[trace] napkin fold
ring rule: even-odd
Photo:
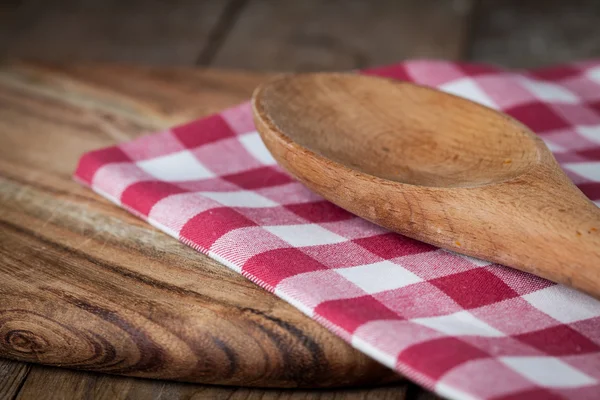
[[[313,193],[278,168],[253,126],[249,102],[214,115],[128,142],[83,155],[74,177],[101,195],[200,252],[205,253],[288,302],[376,360],[445,397],[456,399],[572,398],[589,399],[600,397],[600,302],[578,292],[519,271],[453,253],[386,231],[339,208]],[[546,143],[574,183],[598,205],[600,198],[600,60],[527,71],[508,70],[490,66],[436,61],[412,61],[362,72],[366,74],[379,75],[432,86],[508,113],[534,130]]]

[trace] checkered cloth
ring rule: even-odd
[[[253,125],[248,102],[215,115],[129,142],[83,155],[75,175],[79,181],[168,234],[215,259],[288,302],[370,356],[440,395],[456,399],[572,398],[593,399],[600,397],[600,302],[578,292],[513,269],[458,255],[387,231],[346,212],[311,192],[281,170],[263,145]],[[511,71],[487,66],[427,61],[413,61],[363,72],[430,85],[506,112],[521,121],[542,137],[573,181],[593,200],[600,201],[600,60],[534,71]]]

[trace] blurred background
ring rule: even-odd
[[[350,69],[388,63],[408,58],[447,58],[493,63],[511,67],[532,67],[578,59],[600,57],[600,0],[276,0],[66,0],[62,1],[26,0],[3,0],[0,4],[0,57],[5,58],[23,58],[64,62],[93,61],[189,66],[203,66],[275,71],[292,70],[296,71]]]

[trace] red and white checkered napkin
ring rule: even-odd
[[[600,397],[600,302],[578,292],[515,270],[462,256],[394,234],[350,214],[314,194],[279,169],[254,129],[248,103],[188,124],[82,156],[75,178],[109,199],[150,222],[154,226],[233,269],[301,310],[365,353],[441,395],[456,399],[562,398],[589,399]],[[501,110],[524,122],[543,138],[572,179],[593,200],[600,201],[600,60],[535,71],[518,72],[483,66],[418,60],[364,72],[427,84]]]

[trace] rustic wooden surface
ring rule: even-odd
[[[600,56],[600,1],[596,0],[504,0],[500,1],[490,0],[481,0],[473,18],[472,37],[467,53],[467,58],[474,61],[498,64],[522,68],[535,67]]]
[[[437,57],[455,59],[461,57],[465,49],[467,28],[466,23],[473,5],[473,0],[460,0],[456,1],[438,0],[424,2],[420,0],[385,0],[381,1],[341,0],[324,1],[320,0],[286,1],[250,0],[210,64],[213,66],[226,67],[232,66],[261,70],[301,70],[306,71],[352,69],[393,62],[406,57]],[[248,43],[259,43],[255,47]]]
[[[199,54],[212,39],[211,35],[227,6],[227,1],[208,1],[180,0],[176,2],[136,0],[132,1],[108,0],[104,1],[86,0],[66,0],[58,2],[47,2],[43,0],[26,0],[18,2],[20,7],[7,8],[0,27],[0,53],[23,57],[33,57],[37,59],[62,61],[73,60],[139,62],[167,65],[193,65]]]
[[[290,400],[311,400],[334,399],[361,400],[373,399],[380,400],[404,400],[409,389],[408,385],[381,386],[372,388],[354,389],[325,389],[317,390],[295,389],[266,389],[260,390],[256,389],[212,386],[118,377],[101,374],[76,372],[64,369],[33,366],[28,378],[21,388],[17,399],[28,400],[48,400],[81,399],[112,400],[138,399],[151,400],[178,399],[192,399],[196,400],[211,399],[246,400],[265,400],[269,399]],[[47,387],[53,387],[54,391],[47,391]]]
[[[560,1],[513,0],[498,2],[494,0],[421,0],[379,0],[351,1],[352,6],[335,8],[313,0],[306,2],[328,15],[321,15],[301,6],[296,0],[267,1],[263,0],[179,0],[117,1],[67,0],[59,2],[46,2],[39,0],[7,0],[0,3],[0,57],[25,57],[66,62],[88,60],[168,65],[195,65],[276,70],[286,68],[291,70],[344,69],[420,56],[441,57],[491,62],[516,67],[535,66],[577,58],[598,57],[598,2],[594,0]],[[191,82],[173,83],[188,75],[185,71],[140,72],[135,79],[143,79],[151,90],[128,85],[128,75],[113,69],[110,74],[75,68],[68,72],[73,76],[79,74],[98,86],[109,84],[118,85],[125,98],[144,98],[144,105],[125,100],[119,103],[117,117],[112,116],[116,108],[109,106],[116,96],[110,90],[102,93],[101,116],[81,125],[81,132],[101,123],[103,139],[97,139],[96,145],[127,139],[122,130],[150,128],[196,117],[199,112],[214,112],[231,103],[231,99],[245,97],[256,78],[215,73],[218,81],[228,80],[228,84],[214,85],[213,79],[199,73]],[[56,369],[34,366],[35,373],[28,376],[30,365],[0,359],[0,398],[13,398],[24,384],[40,387],[36,382],[49,382],[45,376],[56,377]],[[97,380],[117,393],[126,387],[130,398],[144,398],[147,381],[131,378],[104,377]],[[53,392],[59,398],[77,398],[71,391],[62,396],[53,380],[37,393],[27,392],[39,399],[40,393]],[[180,384],[160,383],[161,398],[187,398],[172,388]],[[81,97],[64,96],[70,85],[45,93],[63,99],[70,104],[80,104]],[[434,396],[410,384],[407,397],[423,399]],[[41,173],[36,168],[19,167],[18,173],[24,173],[31,182]],[[69,371],[69,380],[89,383],[89,374]],[[166,105],[151,96],[165,90],[174,101]],[[199,87],[206,96],[206,102],[191,103]],[[54,148],[57,143],[33,143],[38,152],[45,147]],[[64,166],[59,175],[66,181],[72,170]],[[262,391],[248,393],[247,398],[260,398]],[[351,395],[327,392],[327,396],[338,398]],[[171,81],[168,85],[155,80],[155,75]],[[279,398],[279,394],[266,391],[264,397]],[[212,395],[227,398],[232,391]],[[135,222],[121,213],[127,224]],[[51,124],[52,114],[44,118]],[[60,190],[51,196],[63,196]],[[141,112],[146,117],[135,119]],[[157,110],[162,118],[154,118]],[[238,50],[245,56],[235,56]]]
[[[214,111],[247,98],[263,76],[259,74],[121,67],[57,67],[39,64],[6,64],[0,68],[0,258],[0,299],[0,355],[14,359],[125,375],[235,385],[290,387],[339,386],[381,382],[395,378],[394,374],[354,349],[293,308],[230,270],[168,237],[72,181],[71,174],[81,153]]]
[[[460,97],[412,84],[350,73],[307,73],[296,75],[284,75],[260,85],[252,99],[255,124],[265,144],[279,164],[310,189],[350,212],[395,232],[443,248],[477,258],[513,267],[574,288],[600,299],[600,209],[571,182],[542,140],[519,122],[505,115]]]
[[[0,359],[0,399],[11,399],[15,397],[22,387],[31,367],[27,364],[6,359]]]
[[[259,0],[147,0],[122,1],[66,0],[57,3],[38,0],[8,0],[0,3],[0,55],[60,61],[90,60],[147,63],[165,65],[196,65],[251,69],[284,70],[349,69],[418,57],[461,59],[495,63],[513,67],[531,67],[583,58],[600,57],[600,26],[597,22],[600,6],[598,0],[505,0],[334,0],[281,1]]]
[[[174,65],[197,65],[269,70],[349,69],[390,62],[409,57],[433,57],[460,58],[466,49],[467,22],[475,0],[374,0],[297,1],[245,0],[212,0],[135,1],[125,4],[117,0],[99,2],[92,0],[67,0],[59,2],[44,2],[40,0],[13,0],[14,6],[7,7],[0,21],[0,52],[11,56],[60,61],[71,60],[138,62]]]

